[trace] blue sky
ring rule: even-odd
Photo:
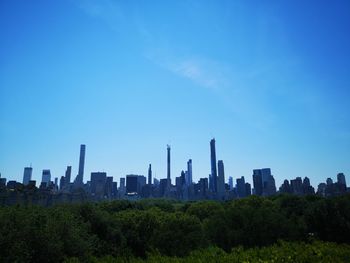
[[[32,164],[34,179],[41,180],[41,170],[49,168],[55,178],[63,175],[67,165],[73,165],[73,178],[78,172],[79,144],[87,144],[85,181],[92,171],[105,171],[117,180],[129,173],[146,174],[150,162],[157,179],[166,176],[166,144],[172,145],[172,178],[179,175],[189,158],[193,159],[194,180],[208,176],[210,169],[209,140],[216,137],[217,158],[224,160],[226,177],[244,177],[251,183],[252,168],[271,167],[278,187],[285,178],[290,179],[300,176],[308,176],[314,186],[328,177],[335,178],[338,171],[350,175],[350,33],[350,1],[222,1],[206,0],[153,1],[74,0],[51,1],[0,0],[0,173],[5,177],[22,181],[23,167]]]

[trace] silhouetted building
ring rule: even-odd
[[[106,177],[105,188],[105,193],[104,191],[105,196],[109,198],[110,199],[112,198],[113,194],[113,178],[112,176],[108,176]]]
[[[254,194],[260,196],[263,194],[263,190],[262,177],[261,170],[259,169],[254,169],[253,172],[253,178]]]
[[[228,181],[229,189],[230,190],[234,189],[233,188],[233,177],[230,176]]]
[[[243,198],[246,197],[246,192],[245,179],[243,175],[241,178],[236,179],[236,184],[237,194],[239,198]]]
[[[149,164],[148,175],[148,184],[151,185],[152,185],[152,173],[151,164]]]
[[[141,175],[127,175],[126,178],[126,194],[135,193],[141,194],[142,187],[146,185],[146,177]]]
[[[218,163],[218,169],[217,186],[217,194],[219,199],[220,199],[224,198],[225,194],[225,181],[224,168],[224,164],[222,160],[219,160]]]
[[[302,184],[303,190],[303,194],[306,195],[310,195],[315,193],[314,187],[311,186],[310,179],[307,177],[306,176],[303,180],[303,186]]]
[[[65,182],[65,176],[61,176],[59,184],[59,189],[62,190],[65,186],[66,185]]]
[[[14,180],[9,180],[7,183],[7,189],[11,190],[15,190],[16,188],[17,182]]]
[[[126,189],[125,178],[120,178],[119,191],[120,193],[118,194],[123,195],[126,193]]]
[[[318,185],[317,194],[324,197],[326,196],[326,191],[327,185],[325,183],[321,183]]]
[[[101,198],[105,195],[105,191],[106,181],[107,176],[106,172],[93,172],[91,173],[90,186],[91,194],[95,196],[96,197]]]
[[[253,169],[253,174],[254,194],[259,195],[268,196],[272,195],[276,193],[276,189],[274,177],[271,174],[271,169],[269,168],[264,168],[262,169]]]
[[[342,173],[338,173],[337,176],[337,180],[338,184],[344,185],[346,188],[346,182],[345,175]]]
[[[142,175],[138,175],[138,193],[141,193],[142,188],[146,185],[146,177]]]
[[[209,174],[208,179],[209,177],[209,189],[212,193],[214,188],[213,178],[212,174]]]
[[[23,185],[28,185],[30,180],[31,180],[32,176],[32,171],[33,171],[32,167],[26,167],[24,168],[23,179]]]
[[[51,180],[51,174],[49,169],[44,169],[42,172],[42,183],[46,183],[46,187],[47,186],[50,184]]]
[[[199,195],[199,197],[205,199],[207,198],[208,186],[208,178],[200,178],[198,185],[198,190],[197,195]]]
[[[71,178],[71,171],[72,167],[71,166],[67,166],[67,168],[65,174],[65,184],[70,184]]]
[[[327,178],[326,181],[327,186],[328,185],[332,185],[333,184],[333,180],[331,178]]]
[[[280,188],[279,189],[280,193],[287,193],[291,194],[292,193],[292,189],[290,185],[288,180],[284,180],[284,181]]]
[[[154,178],[153,181],[154,186],[159,186],[160,182],[157,178]]]
[[[250,184],[246,182],[245,185],[245,190],[246,196],[250,196],[251,194],[251,185]]]
[[[165,194],[166,189],[168,185],[168,179],[160,179],[159,188],[159,193],[160,197],[163,197]]]
[[[171,166],[170,152],[171,150],[170,145],[167,145],[167,188],[170,189],[171,183],[171,168],[170,164]]]
[[[85,159],[86,146],[82,144],[80,147],[80,152],[79,165],[79,169],[78,174],[75,179],[74,184],[75,187],[83,187],[84,183],[83,182],[84,171]]]
[[[210,145],[211,161],[211,173],[212,187],[210,190],[213,192],[217,192],[217,175],[216,158],[216,153],[215,140],[214,138],[210,141]]]
[[[302,195],[303,193],[303,188],[302,181],[301,177],[296,177],[296,179],[291,180],[291,183],[292,193],[298,195]]]
[[[0,188],[5,188],[6,186],[6,178],[1,178],[0,176]]]
[[[188,185],[188,186],[192,184],[192,159],[189,159],[187,163],[187,168],[186,185]]]
[[[137,193],[138,176],[136,175],[127,175],[126,178],[126,193]]]

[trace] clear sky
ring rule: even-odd
[[[172,179],[179,175],[189,158],[193,158],[193,176],[195,181],[210,174],[209,140],[216,137],[217,159],[224,161],[226,178],[243,176],[251,183],[252,168],[270,167],[279,187],[284,179],[308,176],[314,186],[328,177],[335,179],[338,172],[345,172],[349,184],[350,159],[350,1],[295,0],[291,1],[186,0],[162,1],[62,0],[58,1],[36,0],[1,0],[0,5],[0,171],[3,177],[22,181],[23,167],[33,165],[33,179],[41,180],[41,170],[50,168],[53,178],[62,176],[67,165],[72,165],[73,178],[77,175],[80,143],[86,144],[85,182],[93,171],[105,171],[119,182],[119,178],[131,173],[146,175],[149,162],[157,179],[166,177],[166,144],[172,146]]]

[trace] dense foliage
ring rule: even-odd
[[[312,196],[301,197],[293,196],[278,196],[271,198],[253,197],[227,202],[202,201],[198,202],[181,202],[165,200],[118,201],[102,203],[90,203],[71,205],[63,205],[46,208],[35,206],[22,206],[0,207],[0,262],[61,262],[65,260],[72,262],[79,261],[112,262],[123,259],[141,260],[146,258],[151,262],[167,261],[182,262],[206,262],[210,259],[231,262],[256,262],[258,258],[268,262],[272,260],[290,262],[304,262],[308,257],[311,261],[321,258],[327,261],[327,257],[332,256],[334,262],[350,261],[350,246],[341,243],[350,244],[350,195],[328,199]],[[330,241],[335,243],[314,242],[314,240]]]

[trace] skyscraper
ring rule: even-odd
[[[230,176],[228,182],[230,191],[231,190],[233,190],[233,178],[234,177]]]
[[[138,187],[138,175],[126,175],[126,192],[129,193],[137,193]]]
[[[171,150],[170,145],[167,145],[167,185],[168,189],[170,188],[171,184],[171,176],[170,172],[171,174],[170,165],[171,160],[170,157],[170,152]]]
[[[51,174],[49,169],[44,169],[42,172],[42,183],[46,183],[47,187],[49,183],[50,183],[51,179]]]
[[[345,185],[346,187],[346,181],[344,173],[338,173],[337,176],[337,180],[338,184]]]
[[[187,174],[186,183],[187,185],[191,185],[192,183],[192,159],[189,159],[187,163]]]
[[[23,185],[28,185],[30,180],[31,180],[32,174],[32,169],[33,171],[32,167],[26,167],[24,168],[23,181]]]
[[[215,143],[215,139],[213,138],[210,142],[211,161],[211,171],[212,187],[211,191],[216,192],[217,192],[217,176],[216,159],[216,154]]]
[[[222,160],[219,160],[218,163],[218,169],[217,186],[217,192],[219,196],[218,196],[221,200],[225,195],[225,181],[224,168],[224,164]]]
[[[82,187],[83,185],[84,168],[85,160],[85,156],[86,146],[82,144],[80,147],[80,152],[79,165],[79,169],[78,174],[75,179],[74,184],[77,187]]]
[[[72,168],[71,166],[67,166],[67,168],[65,174],[65,184],[69,184],[71,180],[71,168]]]
[[[151,185],[152,183],[152,173],[151,164],[149,164],[148,175],[148,184]]]
[[[237,178],[236,181],[237,194],[239,198],[243,198],[246,197],[246,190],[245,179],[243,175],[241,178]]]
[[[253,172],[253,178],[254,194],[260,196],[262,195],[263,191],[262,177],[261,170],[259,169],[254,169]]]
[[[104,196],[105,192],[106,180],[107,176],[106,172],[92,172],[91,175],[90,183],[91,185],[91,193],[96,196],[100,198]]]

